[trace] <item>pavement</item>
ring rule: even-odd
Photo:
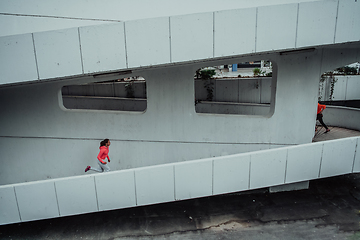
[[[350,137],[355,137],[360,136],[360,131],[343,128],[331,126],[328,126],[330,130],[330,132],[326,133],[325,132],[326,129],[324,127],[320,126],[319,125],[317,133],[316,131],[313,140],[313,142],[325,141],[330,140],[343,138]]]
[[[117,240],[190,239],[249,239],[254,240],[289,239],[293,240],[308,239],[323,239],[360,240],[360,173],[315,180],[311,181],[309,189],[287,192],[269,193],[267,188],[231,194],[146,206],[66,217],[0,226],[0,239],[38,239],[90,239]]]

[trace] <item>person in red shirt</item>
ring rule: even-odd
[[[326,105],[322,105],[318,103],[317,114],[317,118],[316,118],[326,130],[325,133],[328,133],[330,130],[323,121],[323,115],[322,113],[324,109],[325,111]]]
[[[109,139],[104,139],[104,140],[100,142],[100,148],[99,146],[100,151],[97,157],[98,161],[98,164],[100,168],[96,168],[89,166],[86,167],[85,172],[92,170],[98,172],[109,172],[110,170],[109,166],[108,166],[106,161],[104,161],[107,157],[109,163],[110,161],[110,159],[108,155],[109,151],[110,141]]]

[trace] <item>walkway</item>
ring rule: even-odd
[[[329,126],[330,132],[326,133],[325,134],[325,129],[321,126],[322,127],[318,127],[318,131],[313,139],[313,142],[317,142],[330,140],[344,138],[349,137],[353,137],[360,136],[360,131],[353,130],[344,128],[336,127]]]

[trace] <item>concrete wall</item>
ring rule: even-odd
[[[231,10],[137,20],[118,23],[57,30],[52,31],[2,37],[0,39],[0,48],[2,63],[0,67],[0,85],[24,82],[41,81],[66,77],[128,70],[165,65],[170,65],[189,62],[236,56],[306,48],[332,44],[355,42],[359,41],[358,23],[360,18],[359,13],[360,6],[358,2],[343,0],[339,1],[330,0],[324,1],[302,2]],[[228,22],[236,22],[240,24],[235,30]],[[353,55],[359,55],[359,48],[353,50]],[[21,65],[21,71],[17,70]]]
[[[351,173],[360,172],[360,137],[349,138],[283,148],[253,152],[179,163],[175,163],[99,174],[89,174],[85,176],[71,177],[53,180],[49,180],[0,186],[0,225],[94,212],[182,200],[280,185]]]
[[[324,120],[328,125],[337,126],[360,131],[360,109],[335,106],[333,106],[327,105],[327,106],[323,113],[324,115]]]
[[[276,54],[271,58],[275,61],[274,72],[275,83],[272,87],[272,98],[269,114],[261,116],[201,114],[195,112],[194,99],[194,86],[193,73],[202,65],[182,66],[169,68],[144,70],[141,74],[147,81],[147,108],[144,113],[111,111],[67,110],[62,107],[60,89],[71,82],[62,81],[51,83],[12,87],[0,89],[0,101],[4,103],[0,107],[1,114],[0,145],[2,156],[1,161],[6,163],[6,168],[0,169],[0,184],[6,184],[78,175],[83,174],[85,166],[95,164],[99,141],[104,138],[110,138],[112,142],[110,154],[113,160],[110,165],[113,170],[125,169],[225,155],[311,142],[315,120],[319,71],[321,52],[316,52],[282,56]],[[14,171],[23,173],[14,175]],[[303,68],[308,69],[304,74]]]
[[[336,75],[334,77],[336,81],[334,85],[334,91],[331,100],[335,101],[340,100],[359,100],[360,98],[360,75],[350,75],[346,76]],[[323,83],[320,82],[320,87],[321,93],[320,92],[321,99],[319,100],[324,101],[328,101],[330,100],[331,90],[331,81],[332,80],[327,77]]]

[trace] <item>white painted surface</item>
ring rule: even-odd
[[[354,158],[355,147],[360,138],[356,137],[353,138],[341,139],[320,143],[308,144],[269,150],[211,158],[181,163],[166,164],[129,170],[118,171],[58,179],[16,184],[0,187],[0,225],[59,216],[59,210],[61,216],[100,211],[194,198],[209,196],[265,187],[273,187],[272,191],[277,189],[287,190],[296,189],[300,186],[307,186],[305,179],[309,180],[342,174],[351,173],[354,165],[354,172],[358,172],[359,164],[359,157]],[[320,158],[321,160],[321,172],[318,176]]]
[[[21,220],[17,203],[17,201],[15,193],[14,188],[11,184],[7,186],[0,186],[0,225],[13,223],[20,222]]]
[[[23,34],[25,35],[20,35],[4,37],[0,37],[0,55],[1,59],[0,70],[1,73],[0,78],[0,84],[5,84],[13,82],[29,81],[38,79],[37,69],[34,50],[33,43],[32,34]],[[19,71],[19,66],[21,66],[22,71]]]
[[[127,67],[125,47],[124,25],[123,23],[111,24],[95,26],[79,27],[80,37],[81,52],[84,69],[84,73],[98,72],[105,71],[120,69]]]
[[[275,50],[282,49],[295,48],[296,33],[297,25],[297,18],[298,4],[287,4],[285,5],[270,6],[264,7],[259,7],[257,15],[257,26],[256,51],[258,52]]]
[[[95,174],[96,194],[99,210],[101,211],[124,208],[129,207],[136,206],[136,196],[135,189],[134,170],[126,170],[119,173],[115,172],[110,172],[106,174]]]
[[[337,6],[337,1],[333,0],[329,1],[323,1],[300,3],[299,6],[298,27],[297,34],[297,40],[296,47],[305,47],[309,46],[316,45],[330,44],[334,42],[335,26],[336,22]]]
[[[250,189],[253,189],[283,184],[285,183],[285,174],[287,153],[287,149],[275,149],[259,152],[253,153],[251,156],[250,179]]]
[[[204,161],[197,161],[191,162],[179,163],[175,165],[175,196],[176,200],[182,200],[187,199],[207,196],[212,195],[212,161]]]
[[[357,139],[356,152],[355,151],[354,163],[353,172],[360,172],[360,143],[359,139]]]
[[[135,67],[156,65],[170,62],[170,50],[169,27],[169,18],[155,18],[146,20],[130,21],[125,23],[126,33],[127,54],[128,64],[129,68]]]
[[[323,143],[317,143],[315,144],[306,144],[294,147],[288,148],[288,152],[286,176],[285,183],[291,183],[309,180],[318,178],[319,173],[323,148]]]
[[[83,73],[82,64],[80,53],[79,35],[77,27],[70,29],[47,32],[34,33],[34,41],[40,79],[45,79],[52,78],[61,77],[65,75],[78,75]]]
[[[321,163],[320,177],[328,177],[333,176],[350,173],[352,172],[355,149],[357,138],[347,138],[342,140],[334,141],[328,141],[324,143],[323,157]]]
[[[255,52],[255,40],[256,18],[256,8],[251,8],[249,9],[240,9],[225,11],[219,11],[214,13],[214,56],[217,57],[234,55],[238,55],[240,53],[251,53]]]
[[[58,217],[60,216],[57,201],[55,186],[53,181],[43,181],[38,183],[36,182],[17,185],[15,187],[16,196],[20,214],[22,221],[29,221],[43,219]]]
[[[95,189],[94,176],[78,177],[64,179],[61,179],[55,182],[56,191],[58,199],[59,210],[61,216],[66,216],[98,211],[98,207],[96,193]]]
[[[312,1],[314,0],[255,0],[251,1],[243,0],[199,0],[195,1],[189,0],[155,0],[151,1],[135,0],[130,1],[126,0],[113,0],[103,1],[95,0],[59,1],[51,0],[44,2],[41,0],[34,0],[30,2],[23,0],[1,0],[0,7],[4,13],[23,14],[27,14],[31,16],[16,16],[0,15],[0,36],[11,35],[33,32],[44,31],[90,25],[94,25],[112,21],[125,21],[190,14],[234,9],[243,8],[254,8],[260,6],[276,5],[280,4]],[[57,18],[53,17],[65,17],[65,19]]]
[[[341,42],[355,41],[359,41],[360,37],[360,31],[357,30],[360,29],[360,5],[358,1],[347,1],[341,0],[343,1],[339,1],[338,13],[335,40],[336,43]]]
[[[140,205],[145,205],[166,202],[175,201],[174,192],[175,192],[174,185],[174,167],[171,165],[165,165],[163,166],[158,166],[145,168],[135,169],[136,188],[137,204]]]
[[[214,159],[214,163],[213,169],[214,167],[213,180],[213,195],[233,192],[246,190],[249,188],[250,158],[250,154],[243,154],[243,155],[223,157],[218,158]]]
[[[171,62],[179,62],[203,59],[209,58],[213,57],[213,13],[201,13],[203,14],[198,14],[170,17],[171,48]]]

